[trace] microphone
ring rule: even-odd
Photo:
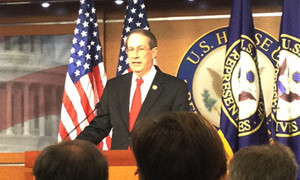
[[[75,126],[62,140],[63,141],[68,137],[69,137],[71,133],[85,121],[86,121],[89,116],[94,113],[94,111],[100,107],[100,102],[98,102],[95,106],[95,107],[92,112],[85,117],[82,121],[78,123],[79,124]]]

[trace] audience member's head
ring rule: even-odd
[[[272,145],[250,146],[244,148],[235,153],[230,163],[229,168],[229,179],[232,180],[296,180],[298,166],[295,159],[293,152],[288,147],[281,144],[275,141]]]
[[[81,140],[75,140],[73,141],[64,141],[60,143],[46,147],[37,158],[34,165],[33,170],[34,175],[37,180],[108,180],[108,163],[104,157],[95,145],[89,142]]]
[[[222,142],[215,128],[203,117],[191,112],[174,112],[164,114],[156,118],[143,119],[137,122],[132,133],[132,142],[133,152],[137,161],[139,177],[140,179],[149,180],[168,180],[214,180],[221,179],[226,173],[226,158]]]

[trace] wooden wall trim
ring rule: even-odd
[[[0,166],[7,165],[24,164],[25,160],[24,153],[0,153]]]

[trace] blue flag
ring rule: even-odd
[[[116,75],[118,76],[126,73],[130,71],[127,57],[125,43],[127,36],[129,32],[135,29],[142,28],[148,30],[150,30],[149,25],[147,20],[146,11],[145,7],[144,0],[128,0],[128,5],[126,8],[126,12],[125,16],[123,29],[121,42],[120,49],[119,60],[117,68],[117,72]]]
[[[273,129],[274,129],[272,137],[276,140],[290,147],[295,154],[298,165],[300,162],[300,100],[300,18],[300,0],[283,0],[283,13],[281,23],[280,42],[279,61],[276,68],[276,72],[275,91],[273,100],[272,119]],[[298,180],[299,178],[299,168],[298,170]]]
[[[220,125],[221,130],[225,138],[229,144],[233,152],[237,151],[241,148],[251,145],[263,144],[268,142],[268,134],[267,130],[265,108],[261,86],[260,76],[259,76],[257,56],[254,34],[254,28],[250,0],[233,0],[228,37],[227,47],[225,57],[222,92],[222,101]]]

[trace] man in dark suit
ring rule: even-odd
[[[131,143],[130,137],[131,131],[136,121],[138,121],[142,118],[158,115],[164,112],[173,111],[189,111],[188,94],[187,84],[184,81],[170,75],[163,73],[153,62],[158,52],[157,45],[157,41],[154,35],[149,31],[141,29],[134,29],[128,36],[126,42],[126,50],[128,57],[130,68],[132,72],[112,79],[108,81],[105,88],[97,109],[97,115],[85,129],[78,135],[77,139],[83,139],[97,144],[108,135],[113,127],[112,142],[111,149],[128,149]],[[136,96],[139,96],[140,105],[142,104],[140,108],[136,107]],[[137,95],[136,94],[139,88],[140,90],[141,94]],[[142,85],[139,85],[138,81],[142,81]]]

